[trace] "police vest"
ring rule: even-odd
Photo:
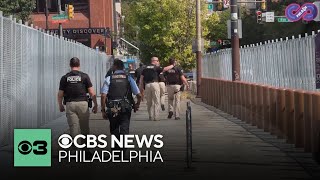
[[[64,91],[65,97],[65,102],[78,101],[87,101],[87,91],[88,91],[84,83],[84,73],[83,73],[79,71],[71,71],[65,75],[67,84],[65,92]]]
[[[128,79],[128,75],[124,73],[121,73],[117,74],[112,74],[110,77],[110,82],[108,96],[108,100],[115,100],[127,98],[130,99],[130,94],[132,97],[132,94],[129,80]]]
[[[129,70],[129,72],[128,72],[131,76],[133,79],[135,76],[135,71],[133,70]]]
[[[172,85],[181,84],[181,81],[179,76],[179,72],[177,68],[175,67],[173,67],[173,68],[167,71],[167,73],[166,80],[169,85]]]
[[[158,82],[158,74],[156,70],[157,67],[154,65],[149,65],[145,67],[144,72],[145,70],[144,77],[144,82],[147,83]]]

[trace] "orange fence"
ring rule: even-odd
[[[288,143],[295,144],[296,147],[303,148],[307,152],[319,152],[320,143],[320,93],[278,88],[268,86],[242,82],[234,82],[225,80],[209,78],[202,78],[201,91],[202,102],[211,105],[228,113],[239,119],[255,126],[280,138],[286,139]]]

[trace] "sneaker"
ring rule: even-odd
[[[170,111],[168,117],[168,119],[171,119],[173,115],[173,113],[174,112]]]
[[[162,105],[161,106],[162,111],[165,111],[165,107],[166,106]]]
[[[180,117],[176,117],[175,120],[180,120]]]

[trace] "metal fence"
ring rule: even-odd
[[[76,42],[45,33],[30,26],[24,25],[20,22],[16,23],[14,19],[3,17],[0,11],[0,119],[0,146],[12,143],[14,128],[34,128],[39,127],[64,115],[65,114],[59,112],[56,100],[60,78],[69,71],[68,62],[74,56],[79,58],[81,62],[81,70],[89,75],[96,91],[99,92],[106,73],[110,66],[109,60],[111,57]]]
[[[298,89],[302,89],[311,91],[315,91],[315,41],[314,43],[315,34],[314,32],[309,37],[306,33],[305,37],[301,38],[301,35],[297,38],[292,37],[292,39],[287,38],[284,40],[274,40],[258,44],[241,47],[240,52],[240,63],[241,67],[240,72],[241,80],[247,82],[263,84],[279,87]],[[231,59],[231,49],[226,49],[218,52],[204,55],[202,67],[203,69],[203,77],[212,78],[219,78],[228,80],[232,80]]]

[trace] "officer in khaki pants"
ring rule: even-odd
[[[159,80],[160,94],[160,102],[162,111],[165,111],[165,94],[166,90],[165,79],[163,72],[161,72],[159,76]]]
[[[66,105],[66,115],[70,130],[70,135],[73,137],[79,134],[83,134],[85,135],[89,134],[89,110],[87,93],[89,93],[94,103],[93,110],[92,108],[93,113],[97,113],[97,106],[98,108],[97,102],[96,95],[94,90],[90,79],[88,75],[80,71],[80,60],[75,57],[70,60],[71,71],[65,75],[61,78],[58,96],[58,103],[60,112],[65,112],[64,104]],[[63,97],[65,102],[63,103]]]
[[[152,57],[151,60],[151,64],[145,67],[142,72],[140,79],[140,83],[139,87],[141,92],[143,93],[145,91],[147,106],[149,116],[149,120],[157,121],[161,119],[159,119],[160,99],[160,92],[159,77],[160,73],[168,70],[173,68],[173,65],[168,66],[164,68],[163,69],[160,65],[159,67],[159,61],[158,57]],[[144,86],[144,82],[145,84],[145,89]]]
[[[166,74],[167,87],[168,95],[168,109],[169,113],[168,117],[170,120],[174,114],[175,120],[179,120],[180,118],[180,110],[181,90],[182,84],[184,84],[189,90],[189,86],[187,81],[182,72],[182,70],[180,67],[176,66],[176,62],[175,59],[171,58],[170,57],[169,62],[171,66],[172,64],[173,68],[167,71]]]

